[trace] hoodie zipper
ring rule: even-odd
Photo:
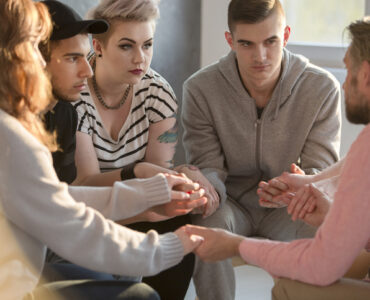
[[[262,122],[260,118],[257,118],[254,125],[256,130],[256,163],[257,169],[260,173],[261,168],[260,167],[260,152],[261,130],[261,124]]]

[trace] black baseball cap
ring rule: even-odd
[[[103,33],[107,31],[109,27],[109,25],[106,21],[101,19],[93,20],[83,20],[79,14],[70,7],[58,1],[52,0],[40,1],[47,6],[52,19],[53,25],[53,30],[51,35],[50,40],[57,40],[66,39],[74,36],[83,32],[95,34]]]

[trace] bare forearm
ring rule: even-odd
[[[95,186],[111,186],[117,181],[121,181],[121,170],[116,170],[102,173],[98,173],[90,175],[78,177],[76,179],[72,184],[72,185]]]
[[[312,176],[312,182],[315,182],[323,180],[328,178],[333,177],[340,175],[341,171],[345,161],[345,157],[341,159],[341,160],[325,169],[321,172],[317,174]]]

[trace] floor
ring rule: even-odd
[[[250,299],[257,300],[271,300],[271,289],[273,286],[273,280],[271,276],[266,272],[262,269],[253,266],[247,265],[242,265],[234,268],[236,276],[236,296],[235,300],[246,300]],[[195,300],[196,295],[192,281],[186,296],[184,300]]]

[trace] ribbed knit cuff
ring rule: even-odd
[[[162,174],[157,174],[156,176],[152,177],[149,179],[145,179],[141,180],[146,183],[143,184],[143,188],[148,204],[148,208],[157,205],[167,203],[171,201],[170,192],[165,176]]]
[[[159,242],[160,246],[162,249],[161,266],[163,266],[163,270],[167,269],[171,267],[180,263],[184,255],[184,249],[180,240],[177,236],[177,235],[171,232],[172,233],[168,233],[160,235],[159,236]]]

